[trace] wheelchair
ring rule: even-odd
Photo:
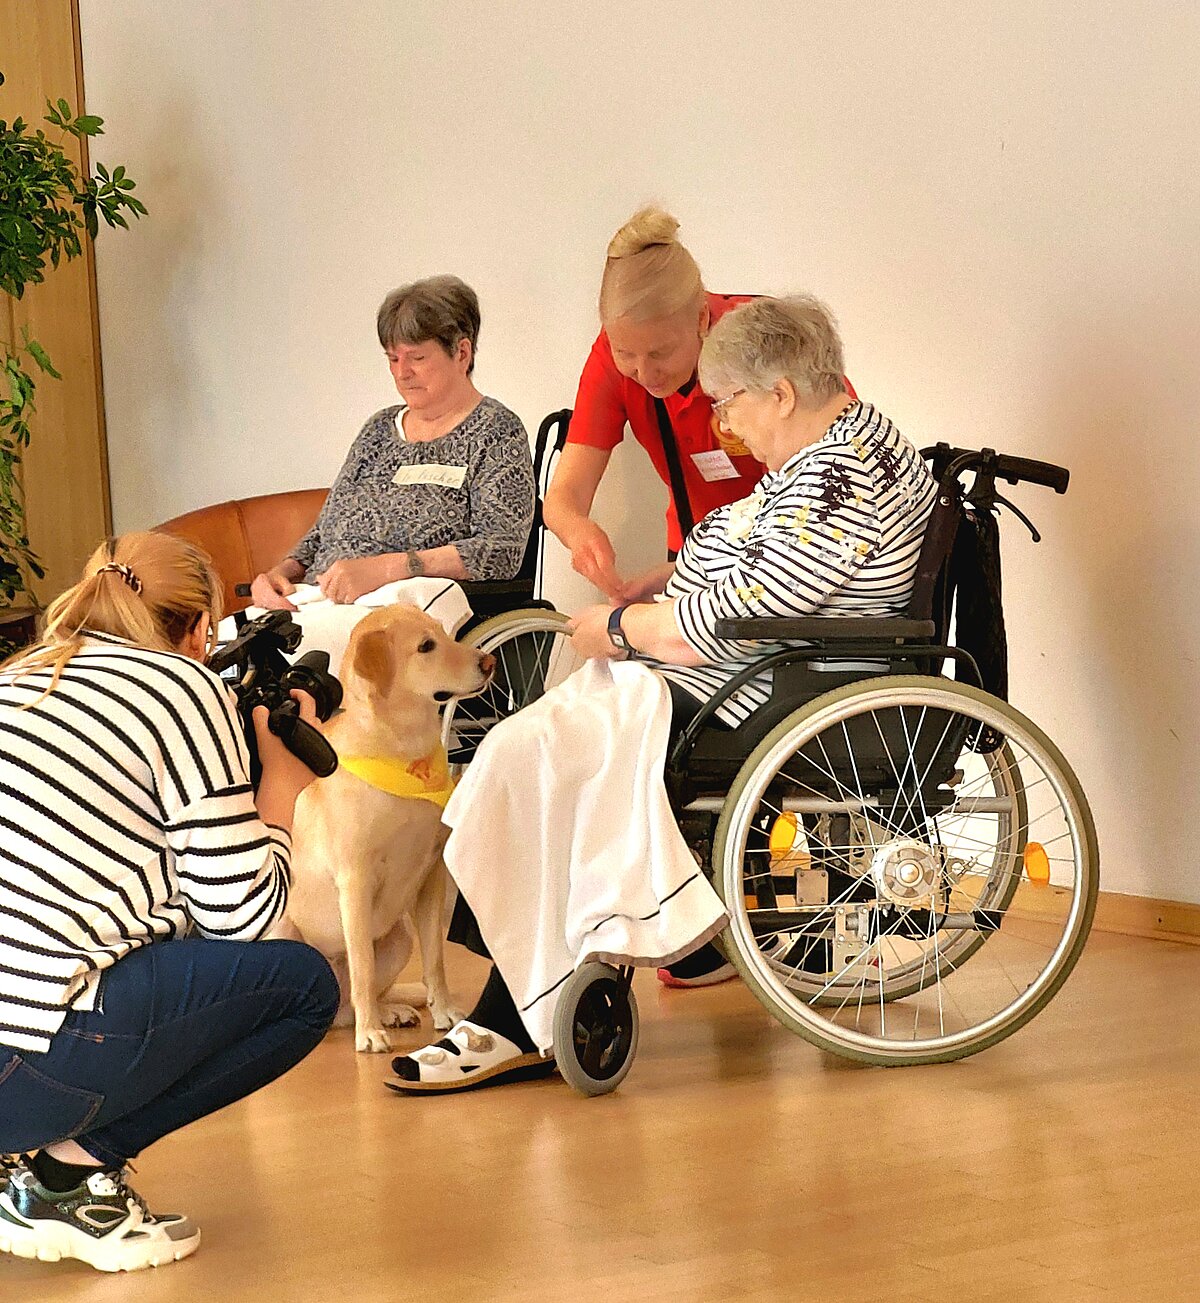
[[[492,726],[534,701],[574,672],[582,662],[572,648],[567,630],[569,618],[540,597],[545,536],[541,507],[556,457],[565,443],[572,411],[566,409],[548,414],[539,427],[534,446],[535,508],[529,540],[517,576],[507,581],[468,581],[461,584],[474,614],[459,632],[458,641],[494,655],[497,667],[488,688],[479,696],[451,701],[443,714],[443,739],[452,765],[462,769]]]
[[[722,620],[717,636],[779,647],[738,674],[679,731],[668,754],[665,777],[683,835],[729,911],[730,923],[717,942],[761,1004],[778,1022],[825,1051],[862,1063],[889,1066],[929,1064],[961,1059],[995,1045],[1029,1022],[1061,989],[1087,941],[1098,890],[1098,849],[1092,816],[1078,780],[1053,741],[1006,700],[1006,649],[999,581],[998,508],[1008,507],[1039,537],[1029,520],[997,491],[997,480],[1067,489],[1069,472],[1047,463],[942,445],[924,451],[939,486],[905,616],[884,619],[820,617]],[[564,985],[556,1008],[554,1042],[559,1071],[576,1089],[591,1096],[614,1090],[631,1067],[639,1036],[631,969],[589,962]],[[491,702],[451,723],[465,761],[488,729],[573,670],[562,616],[544,604],[493,617],[473,630],[478,645],[509,652],[510,666]],[[742,683],[769,674],[771,699],[734,730],[716,726],[716,710]]]

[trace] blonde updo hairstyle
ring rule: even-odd
[[[603,326],[622,318],[640,322],[671,316],[691,307],[699,309],[704,300],[704,288],[699,268],[690,253],[677,239],[678,221],[660,208],[649,206],[638,211],[616,233],[609,244],[599,297],[599,314]]]
[[[727,312],[715,323],[703,342],[698,367],[699,384],[709,395],[724,389],[766,393],[782,378],[791,382],[802,405],[815,410],[845,390],[843,348],[832,313],[821,301],[807,294],[780,298],[761,297]]]
[[[81,580],[57,597],[46,610],[44,631],[38,643],[10,658],[2,668],[22,672],[53,665],[53,676],[47,692],[53,691],[66,664],[82,646],[86,630],[112,635],[149,649],[175,652],[203,614],[210,615],[209,652],[215,645],[216,627],[220,619],[222,585],[207,554],[195,544],[168,533],[137,532],[106,540],[88,559]]]

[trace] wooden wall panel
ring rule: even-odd
[[[37,594],[44,603],[73,581],[87,555],[110,530],[109,482],[103,408],[93,252],[89,241],[81,257],[48,273],[45,283],[30,288],[18,304],[3,295],[0,332],[14,340],[25,325],[47,350],[64,380],[39,377],[33,442],[24,465],[31,541],[48,573]],[[0,0],[0,68],[7,78],[0,90],[0,116],[10,122],[18,116],[40,124],[46,98],[67,98],[76,112],[83,112],[83,84],[76,0]],[[78,166],[86,166],[86,147],[68,136],[68,152]]]

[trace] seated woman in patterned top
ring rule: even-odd
[[[404,286],[388,295],[378,312],[377,327],[402,404],[388,407],[370,417],[354,442],[315,524],[277,567],[256,577],[251,590],[255,606],[295,609],[289,598],[301,578],[317,584],[327,599],[346,604],[390,582],[419,575],[470,580],[504,580],[517,574],[533,519],[534,483],[527,435],[519,418],[495,399],[481,395],[471,380],[481,319],[475,292],[456,276],[436,276]]]

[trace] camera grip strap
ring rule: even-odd
[[[290,702],[271,711],[268,723],[271,732],[282,740],[289,751],[299,759],[319,778],[329,777],[338,768],[338,756],[333,747],[321,733],[297,715],[294,702]]]

